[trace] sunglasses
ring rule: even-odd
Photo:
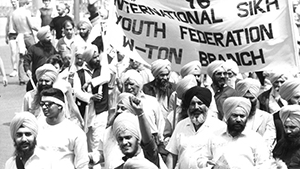
[[[41,107],[46,106],[46,108],[50,108],[53,104],[57,104],[56,103],[49,101],[40,101],[40,103],[39,103]]]

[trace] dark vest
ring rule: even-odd
[[[103,98],[99,101],[94,101],[94,107],[96,114],[96,115],[108,110],[108,83],[106,83],[102,85],[102,96]],[[84,118],[85,108],[87,104],[87,103],[84,102],[76,98],[76,103],[82,116]],[[81,69],[77,71],[81,84],[82,87],[85,83],[86,82],[84,73],[85,69]],[[101,68],[97,69],[93,72],[92,77],[93,78],[100,76],[101,72]],[[98,93],[98,90],[100,86],[99,84],[98,86],[92,87],[92,94],[94,94]]]
[[[40,8],[41,18],[41,22],[42,20],[41,26],[45,26],[49,25],[52,20],[52,17],[51,17],[53,10],[52,8],[48,9],[49,8]]]

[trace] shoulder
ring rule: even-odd
[[[5,169],[16,169],[17,168],[16,165],[15,160],[15,156],[10,157],[6,162],[5,165]]]

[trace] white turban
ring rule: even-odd
[[[300,105],[288,105],[286,106],[285,106],[280,110],[279,115],[282,122],[284,124],[287,120],[291,120],[293,124],[298,125],[296,126],[300,127]]]
[[[80,21],[79,22],[77,25],[78,29],[79,28],[84,25],[86,26],[88,30],[91,30],[92,28],[93,27],[91,22],[87,19],[84,19]]]
[[[42,76],[46,76],[50,78],[53,82],[55,81],[58,75],[58,70],[51,64],[45,64],[43,65],[37,69],[35,75],[36,73],[37,80],[39,80]]]
[[[127,70],[122,76],[121,79],[123,84],[129,79],[135,81],[136,83],[140,88],[141,89],[142,89],[143,83],[143,78],[140,73],[133,69],[129,69],[131,70]]]
[[[200,74],[201,72],[201,64],[198,60],[196,61],[192,61],[184,65],[181,69],[180,73],[182,77],[184,77],[190,74]]]
[[[212,62],[208,65],[207,69],[207,73],[210,77],[211,79],[213,75],[216,70],[222,67],[223,67],[226,72],[226,70],[224,66],[225,62],[221,60],[216,60]]]
[[[279,95],[280,93],[281,98],[285,99],[287,101],[291,99],[294,95],[300,93],[300,79],[296,78],[291,79],[287,80],[282,84],[282,85],[279,90]]]
[[[50,27],[48,26],[44,26],[42,27],[38,30],[38,31],[37,35],[36,35],[39,41],[40,40],[41,41],[45,39],[45,37],[48,37],[46,36],[51,35]]]
[[[251,78],[248,78],[241,80],[237,83],[235,88],[237,92],[238,97],[239,96],[243,96],[249,91],[254,97],[258,97],[259,92],[260,88],[260,84],[258,80]]]
[[[286,74],[282,71],[269,71],[271,72],[267,72],[263,73],[266,74],[267,79],[269,79],[272,84],[276,81],[281,77],[288,78],[284,75]]]
[[[171,71],[171,62],[169,60],[165,59],[159,59],[157,60],[153,62],[152,61],[151,67],[151,71],[154,77],[157,77],[162,71],[166,69],[170,71]]]
[[[120,94],[119,94],[117,98],[117,104],[121,102],[122,102],[122,103],[129,111],[131,113],[135,114],[134,109],[133,110],[132,106],[130,102],[130,99],[129,98],[134,96],[134,95],[130,93],[125,92]]]
[[[246,113],[246,116],[248,116],[251,108],[251,104],[250,100],[243,97],[230,97],[226,99],[223,104],[223,109],[225,121],[227,121],[233,112],[237,109],[238,109]]]
[[[17,130],[22,126],[28,128],[36,138],[37,134],[38,134],[38,123],[36,118],[32,113],[28,112],[19,112],[21,113],[16,113],[16,114],[13,118],[10,124],[10,130],[11,138],[14,140]]]
[[[131,113],[127,113],[125,112],[120,114],[119,114],[114,121],[112,128],[113,130],[114,136],[115,136],[117,140],[117,138],[121,132],[128,131],[136,138],[140,141],[141,141],[141,137],[140,130],[139,126],[138,117]]]
[[[232,71],[236,76],[239,72],[239,68],[236,62],[230,59],[228,60],[226,60],[225,63],[224,67],[225,67],[227,71]]]
[[[180,80],[179,81],[177,84],[176,91],[178,98],[181,99],[183,98],[185,92],[191,88],[195,86],[197,86],[197,82],[195,77],[193,76],[195,75],[188,75],[186,76]]]
[[[84,61],[88,63],[89,61],[93,59],[95,53],[98,54],[99,54],[98,51],[98,49],[96,45],[90,44],[92,45],[88,45],[82,54],[82,56],[84,60]]]

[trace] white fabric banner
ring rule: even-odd
[[[159,58],[171,60],[173,70],[179,71],[184,64],[194,60],[199,60],[203,67],[205,73],[208,64],[215,60],[223,60],[232,59],[238,63],[241,72],[278,69],[283,68],[297,68],[299,64],[299,57],[296,44],[296,37],[294,27],[291,0],[251,0],[249,1],[239,0],[144,0],[140,1],[136,0],[114,0],[114,5],[116,12],[113,17],[114,20],[108,31],[110,42],[114,47],[120,45],[132,50],[136,50],[139,54],[146,62],[150,63]],[[113,30],[111,26],[121,28],[124,34],[118,32],[115,27]]]

